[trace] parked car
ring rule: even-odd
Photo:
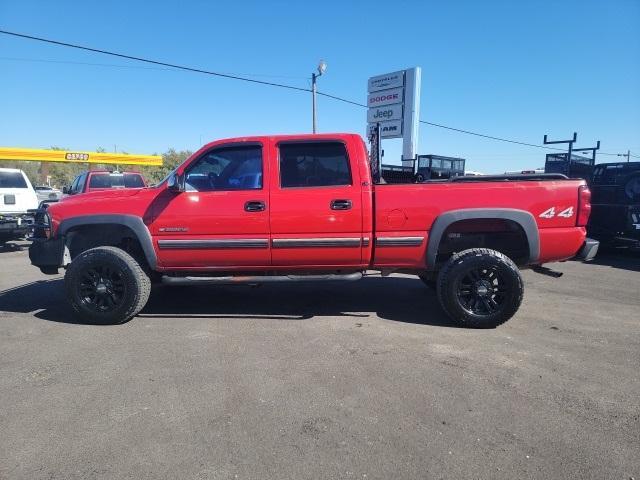
[[[30,231],[33,223],[33,218],[27,210],[36,209],[39,204],[36,193],[25,173],[20,169],[0,168],[0,245],[10,240],[14,240],[22,238]]]
[[[44,185],[34,187],[39,202],[46,201],[58,201],[62,196],[62,192],[59,190],[50,186]]]
[[[82,173],[77,176],[69,187],[62,188],[64,196],[103,190],[127,188],[141,188],[146,186],[147,184],[142,174],[135,172],[123,172],[104,170],[92,170]]]
[[[125,322],[137,314],[148,300],[152,281],[172,285],[230,284],[299,281],[358,280],[371,270],[416,274],[429,286],[435,285],[444,312],[462,325],[482,328],[499,326],[517,312],[523,297],[523,283],[518,267],[551,273],[540,265],[573,258],[590,259],[596,254],[598,243],[585,237],[590,210],[590,192],[584,180],[571,180],[562,175],[535,175],[460,177],[418,184],[374,184],[365,142],[355,134],[325,134],[247,137],[216,141],[201,148],[156,186],[144,189],[112,189],[76,196],[38,211],[38,227],[29,253],[31,262],[47,275],[65,267],[65,292],[72,308],[84,321],[103,324]]]

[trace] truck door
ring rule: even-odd
[[[272,146],[271,162],[271,187],[270,192],[271,212],[272,260],[274,266],[357,266],[362,264],[362,207],[360,177],[357,168],[351,168],[346,146],[343,142],[332,140],[316,140],[312,141],[279,141]]]
[[[268,185],[264,184],[266,162],[263,157],[263,147],[261,143],[239,144],[217,146],[203,153],[184,170],[185,191],[178,193],[166,191],[162,192],[165,198],[155,202],[154,211],[155,219],[151,227],[160,267],[192,267],[212,269],[221,269],[237,267],[262,267],[270,265]]]

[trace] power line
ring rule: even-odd
[[[196,68],[148,59],[99,49],[38,37],[1,30],[1,34],[38,41],[42,42],[91,52],[98,53],[131,60],[183,70],[198,73],[243,81],[253,83],[266,85],[300,91],[310,92],[310,89],[272,82],[253,79],[245,77],[217,72]]]
[[[6,57],[0,57],[0,60],[15,61],[26,62],[43,63],[64,64],[88,66],[94,66],[118,68],[124,68],[148,70],[167,71],[173,70],[170,68],[149,67],[134,65],[128,65],[106,64],[89,62],[69,61],[45,59],[32,59],[28,58]]]
[[[112,64],[89,62],[84,62],[64,60],[40,59],[31,58],[9,57],[0,57],[1,60],[24,62],[43,63],[66,64],[74,65],[108,67],[113,68],[138,69],[162,71],[170,71],[175,70],[172,68],[147,67],[134,65]],[[224,74],[251,77],[276,78],[283,78],[292,79],[307,80],[309,78],[298,76],[275,75],[251,73],[242,73],[220,72]]]
[[[212,71],[154,60],[149,59],[70,43],[2,30],[0,30],[1,34],[77,49],[151,64],[190,72],[199,73],[258,84],[288,89],[298,91],[311,92],[311,89],[285,84],[254,79],[239,75]],[[557,151],[563,151],[561,149],[493,136],[458,128],[452,127],[423,120],[419,120],[420,123],[436,127],[483,138],[509,143],[542,149]],[[317,94],[332,99],[368,109],[367,105],[358,102],[334,95],[322,92],[317,92]],[[614,153],[599,152],[600,155],[618,156]]]
[[[497,137],[483,134],[466,130],[460,129],[425,121],[420,119],[420,122],[425,124],[445,129],[476,136],[490,139],[505,142],[527,146],[544,149],[558,151],[564,151],[557,148],[547,147],[540,145],[532,144],[524,142]]]
[[[428,125],[449,130],[490,139],[500,141],[517,144],[550,150],[559,151],[565,151],[560,149],[538,145],[492,136],[457,128],[447,126],[423,120],[419,120],[419,122]],[[366,105],[337,96],[319,92],[318,95],[322,95],[333,99],[365,108],[369,107]]]
[[[361,107],[368,108],[367,105],[362,104],[358,102],[347,99],[337,96],[318,91],[317,94],[323,96],[339,101],[357,106]]]
[[[419,122],[428,125],[467,134],[500,141],[534,147],[557,151],[564,151],[560,149],[538,145],[491,136],[470,131],[447,126],[423,120],[419,120]],[[368,106],[360,103],[329,94],[318,92],[318,95],[322,95],[336,100],[351,104],[365,108],[368,108]]]

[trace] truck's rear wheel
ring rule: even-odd
[[[86,251],[74,258],[65,273],[65,287],[67,297],[75,314],[84,322],[95,324],[116,324],[126,322],[136,315],[145,305],[149,297],[151,285],[150,279],[133,257],[119,248],[111,247],[97,247]]]
[[[460,252],[451,257],[439,273],[437,289],[439,301],[447,314],[461,325],[476,328],[493,328],[507,321],[516,313],[522,301],[524,290],[522,279],[516,265],[505,255],[497,251],[483,248],[475,248]]]

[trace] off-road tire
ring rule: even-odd
[[[83,252],[74,259],[68,267],[64,278],[66,295],[75,315],[84,323],[105,325],[125,323],[140,312],[147,302],[151,291],[151,280],[140,265],[131,255],[119,248],[105,246],[90,249]],[[87,284],[91,284],[90,280],[96,276],[96,271],[102,279],[102,272],[111,272],[111,278],[117,279],[112,284],[117,284],[118,299],[110,309],[102,311],[91,299],[91,294],[87,294]]]
[[[437,294],[440,304],[447,315],[462,326],[474,328],[494,328],[504,323],[512,317],[520,307],[524,292],[524,287],[520,273],[514,262],[504,254],[494,250],[483,248],[473,248],[458,253],[452,256],[439,272],[437,286]],[[488,294],[480,295],[477,289],[478,283],[473,284],[471,290],[476,292],[467,297],[467,284],[471,284],[473,271],[479,278],[478,282],[488,282],[491,286],[491,271],[498,286],[494,295]],[[490,311],[494,304],[499,302],[499,307],[494,311]],[[469,304],[477,306],[477,310],[486,310],[479,313]],[[487,289],[481,285],[482,293]],[[491,301],[491,307],[485,304]]]

